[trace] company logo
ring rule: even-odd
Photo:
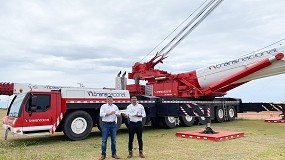
[[[163,90],[161,91],[154,91],[154,93],[160,94],[164,94],[171,93],[171,90]]]
[[[249,60],[253,60],[253,59],[262,57],[266,55],[275,53],[277,52],[276,48],[272,49],[271,50],[258,53],[257,53],[247,56],[231,61],[215,65],[209,66],[209,68],[208,66],[209,70],[217,69],[228,66],[239,63],[244,62]]]
[[[87,93],[89,96],[96,97],[106,97],[110,96],[115,97],[126,97],[126,94],[123,92],[119,93],[121,92],[117,93],[113,93],[99,92],[91,91],[87,91]]]
[[[29,119],[27,120],[26,118],[26,122],[47,122],[51,120],[47,118],[48,119]]]
[[[57,90],[61,89],[61,87],[55,86],[46,86],[47,89],[57,89]]]

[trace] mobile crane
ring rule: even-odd
[[[205,120],[202,115],[207,116],[206,113],[205,108],[200,111],[201,106],[211,106],[210,112],[210,116],[218,122],[222,122],[226,120],[233,120],[240,108],[241,100],[228,98],[215,98],[226,95],[227,91],[231,90],[250,81],[261,78],[284,73],[285,71],[284,55],[285,47],[275,48],[261,52],[257,52],[229,61],[209,66],[208,67],[188,72],[177,74],[171,74],[163,70],[155,69],[156,64],[163,63],[163,59],[167,58],[168,53],[174,49],[192,30],[204,20],[206,16],[218,6],[223,1],[210,1],[168,44],[149,61],[144,63],[136,62],[132,68],[132,72],[128,74],[128,79],[134,79],[135,84],[127,85],[127,89],[131,95],[136,95],[160,97],[162,102],[167,101],[169,108],[164,105],[163,104],[160,110],[160,116],[154,115],[152,120],[154,124],[158,123],[170,128],[174,126],[176,120],[180,119],[182,125],[187,126],[192,124],[193,118],[189,118],[189,117],[198,115],[198,122],[204,124]],[[174,113],[168,110],[179,110],[179,108],[194,114],[184,116]],[[141,85],[138,83],[142,80],[147,81],[146,85]],[[197,103],[200,107],[195,108]],[[282,114],[284,116],[284,108]]]
[[[173,128],[177,125],[186,126],[191,126],[196,123],[206,124],[206,117],[221,122],[234,120],[240,109],[241,100],[233,98],[218,98],[226,94],[226,92],[252,80],[265,77],[285,73],[285,67],[284,56],[285,48],[283,47],[250,54],[246,56],[193,71],[179,74],[171,74],[166,71],[160,70],[154,68],[158,63],[162,63],[170,51],[176,46],[204,19],[223,1],[221,0],[211,0],[182,30],[176,37],[149,61],[145,63],[136,62],[132,68],[132,72],[128,74],[128,79],[135,79],[135,84],[126,84],[125,72],[121,78],[118,73],[116,89],[105,89],[80,87],[40,86],[27,84],[9,83],[0,83],[0,95],[16,95],[9,106],[7,114],[3,121],[3,125],[6,130],[6,136],[10,131],[14,134],[29,135],[35,135],[52,134],[63,131],[66,136],[72,140],[81,140],[87,137],[90,133],[93,126],[101,127],[101,120],[99,116],[99,110],[108,95],[114,96],[114,103],[122,110],[126,109],[127,104],[130,103],[129,96],[134,95],[138,96],[139,103],[143,104],[145,108],[147,116],[142,123],[150,123],[154,126]],[[128,120],[124,118],[120,117],[117,121],[118,130],[123,122],[128,126]],[[141,80],[147,81],[146,85],[140,85]],[[162,52],[168,48],[167,52]]]

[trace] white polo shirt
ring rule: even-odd
[[[117,120],[117,118],[116,114],[113,114],[108,116],[105,115],[114,111],[117,113],[119,112],[119,111],[118,107],[114,104],[111,105],[107,104],[103,104],[100,109],[100,117],[102,117],[102,121],[105,122],[113,122]]]
[[[134,105],[132,103],[128,105],[127,108],[127,114],[129,118],[129,119],[131,122],[135,122],[142,121],[142,118],[143,117],[146,117],[145,109],[144,109],[143,105],[136,103],[138,104]],[[135,114],[142,115],[142,117],[140,117],[135,116],[133,115],[137,115]]]

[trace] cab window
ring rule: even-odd
[[[36,96],[36,111],[34,112],[43,112],[47,111],[50,107],[50,95],[40,94],[35,94],[32,96]],[[29,112],[31,111],[30,101],[28,101],[26,107],[26,111]],[[31,95],[30,98],[32,97]]]

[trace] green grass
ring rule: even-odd
[[[153,160],[172,159],[182,160],[189,159],[222,160],[234,160],[238,159],[247,160],[283,160],[285,156],[284,149],[285,151],[284,124],[266,123],[262,120],[256,120],[238,119],[232,122],[218,123],[212,123],[213,129],[220,130],[244,132],[246,137],[225,141],[217,142],[202,140],[196,140],[176,137],[175,133],[179,131],[187,131],[201,129],[205,126],[179,127],[172,129],[155,129],[146,125],[143,134],[145,158]],[[15,135],[16,136],[9,135],[7,141],[4,141],[4,129],[0,128],[0,160],[5,159],[9,160],[12,159],[20,160],[24,159],[28,160],[33,159],[45,160],[68,159],[81,159],[85,160],[94,159],[99,159],[101,151],[101,134],[95,127],[91,134],[87,139],[80,141],[67,141],[62,133],[57,133],[51,136],[31,137]],[[128,132],[125,127],[118,132],[117,139],[117,150],[120,157],[126,159],[127,154]],[[134,149],[134,159],[138,159],[138,146],[135,138]],[[108,140],[107,159],[111,159],[110,138]],[[0,110],[0,118],[5,115],[6,110]]]

